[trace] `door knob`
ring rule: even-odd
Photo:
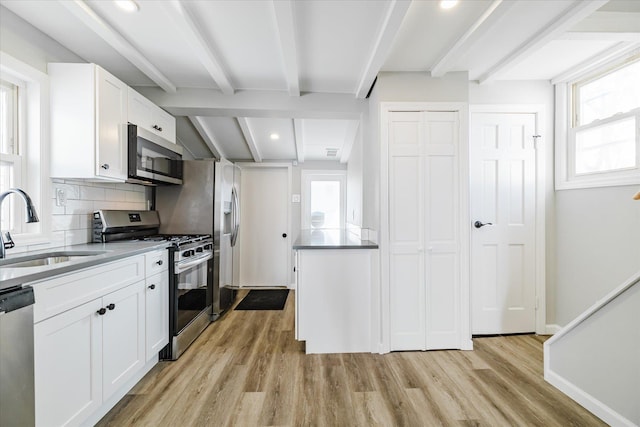
[[[484,227],[482,226],[493,225],[492,223],[483,223],[480,221],[475,221],[474,223],[474,227],[479,229],[480,228]]]

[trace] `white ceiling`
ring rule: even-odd
[[[640,46],[640,0],[462,0],[454,9],[442,10],[434,0],[272,0],[218,1],[138,0],[139,11],[128,15],[107,0],[0,0],[2,5],[86,61],[99,64],[177,116],[178,138],[194,157],[222,156],[235,160],[261,161],[276,160],[347,160],[366,104],[365,98],[379,71],[418,71],[438,77],[452,71],[468,71],[470,80],[552,80],[565,77],[577,65],[592,62],[616,52]],[[334,149],[335,155],[327,158],[327,149]],[[280,135],[276,141],[270,138],[272,132]]]

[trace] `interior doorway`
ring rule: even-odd
[[[541,332],[540,322],[544,325],[544,296],[544,252],[540,251],[541,242],[540,233],[544,234],[544,214],[540,210],[540,204],[544,205],[544,177],[540,174],[539,162],[543,161],[539,140],[540,113],[534,109],[513,111],[506,108],[493,111],[471,111],[470,154],[471,270],[471,282],[472,334],[495,334]]]
[[[251,165],[243,164],[240,196],[242,209],[242,231],[239,238],[240,242],[239,248],[240,258],[239,287],[289,287],[291,242],[290,233],[290,197],[291,169],[290,165],[273,165],[261,164]]]

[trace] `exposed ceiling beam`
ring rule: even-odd
[[[343,147],[341,151],[340,163],[347,163],[350,157],[351,153],[355,140],[358,135],[359,121],[350,121],[347,128],[344,142]]]
[[[557,40],[583,40],[606,41],[640,41],[640,32],[568,32],[558,37]]]
[[[224,94],[233,94],[235,91],[219,56],[206,37],[204,32],[198,23],[191,6],[186,2],[182,2],[175,0],[157,3],[164,5],[166,13],[173,18],[180,31],[193,50],[195,55],[199,60],[217,85]]]
[[[176,140],[181,147],[186,151],[189,153],[192,158],[196,158],[194,154],[186,144],[182,141],[180,137],[176,136]]]
[[[625,42],[621,42],[589,58],[588,59],[557,76],[552,79],[550,83],[555,84],[567,82],[574,80],[582,76],[607,64],[608,62],[613,61],[622,56],[631,54],[635,50],[635,54],[640,54],[640,43]]]
[[[195,116],[191,117],[190,115],[189,119],[204,141],[207,146],[215,157],[218,159],[225,158],[224,154],[220,148],[201,117]]]
[[[365,98],[379,71],[387,57],[392,45],[394,39],[400,27],[410,5],[412,1],[400,0],[391,0],[389,4],[386,14],[377,36],[365,68],[359,81],[356,91],[356,97],[361,99]]]
[[[608,2],[608,0],[591,0],[587,1],[576,1],[552,22],[519,47],[510,53],[478,78],[479,83],[484,83],[495,79],[502,73],[545,45],[556,37],[572,28],[576,24]]]
[[[259,163],[262,162],[262,158],[259,152],[257,145],[250,128],[248,122],[247,118],[243,117],[238,117],[237,120],[239,124],[248,147],[255,162]]]
[[[165,91],[171,93],[176,93],[176,86],[153,64],[137,49],[117,31],[98,15],[82,0],[77,0],[73,1],[60,1],[61,4],[89,28],[130,62]]]
[[[174,94],[169,94],[156,88],[148,87],[136,87],[135,89],[158,105],[176,116],[208,116],[231,117],[254,117],[339,119],[350,119],[359,120],[362,113],[367,110],[368,101],[364,99],[357,99],[351,94],[306,93],[303,97],[290,97],[287,92],[259,91],[239,91],[232,95],[224,95],[217,90],[209,89],[180,89]]]
[[[585,18],[574,26],[570,31],[587,32],[640,32],[640,12],[635,12],[627,11],[623,12],[603,11],[597,11]]]
[[[515,2],[500,0],[495,0],[485,11],[454,44],[443,51],[443,53],[431,69],[430,74],[434,77],[441,77],[451,71],[458,61],[482,35],[483,31],[479,31],[481,27],[488,27],[490,22],[494,22],[506,12]]]
[[[293,2],[290,0],[272,0],[272,4],[275,12],[276,26],[279,36],[281,52],[283,57],[286,77],[289,95],[294,96],[300,96],[299,79],[294,19],[293,10]]]
[[[294,135],[296,151],[296,155],[298,163],[303,163],[305,159],[304,150],[304,135],[303,131],[304,123],[302,119],[293,119],[294,131]]]

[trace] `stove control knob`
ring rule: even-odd
[[[203,247],[197,247],[195,251],[199,253],[203,252]]]
[[[206,244],[204,247],[205,250],[211,250],[212,248],[212,244]]]
[[[184,251],[182,254],[183,257],[189,257],[193,255],[194,253],[194,251],[192,250],[186,250],[188,251]]]

